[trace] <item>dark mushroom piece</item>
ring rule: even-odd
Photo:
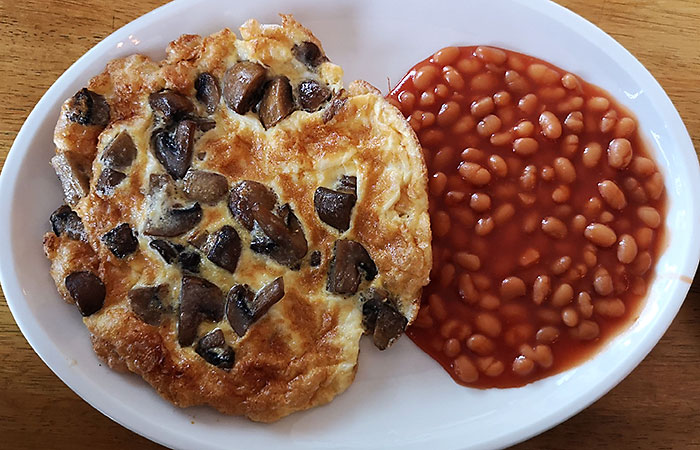
[[[114,192],[115,188],[127,177],[124,173],[106,167],[103,170],[97,180],[95,186],[95,192],[104,197],[111,196]]]
[[[87,238],[83,224],[76,212],[66,205],[63,205],[51,214],[50,219],[51,226],[53,231],[56,236],[60,236],[64,234],[69,238],[74,240],[87,241]]]
[[[201,258],[199,254],[193,251],[187,251],[183,245],[177,244],[166,240],[158,239],[150,241],[149,246],[158,252],[167,264],[179,264],[183,270],[195,273],[199,272],[199,265],[201,261]]]
[[[295,58],[310,68],[314,69],[324,62],[329,60],[322,52],[318,46],[314,43],[309,41],[305,41],[300,44],[295,44],[292,49],[292,52]]]
[[[323,122],[327,123],[335,117],[341,110],[344,106],[347,100],[344,90],[341,90],[333,96],[333,97],[323,114]]]
[[[194,144],[194,138],[197,125],[193,120],[186,119],[179,122],[173,130],[161,129],[154,131],[152,138],[152,144],[156,157],[170,175],[175,179],[180,179],[184,177],[190,167],[192,159]]]
[[[218,266],[232,273],[235,272],[236,267],[241,254],[241,241],[238,234],[234,228],[228,225],[224,225],[213,237],[213,243],[207,253],[207,258]]]
[[[216,126],[216,121],[213,119],[205,117],[195,117],[191,119],[197,123],[197,127],[203,132],[205,132],[215,128]]]
[[[168,120],[169,120],[181,117],[194,111],[194,106],[190,100],[184,95],[169,90],[165,90],[160,92],[150,94],[149,99],[149,104],[153,110],[159,112]]]
[[[203,358],[209,363],[223,370],[229,370],[233,367],[235,360],[235,352],[230,346],[226,344],[224,335],[222,330],[217,328],[207,334],[198,341],[195,347],[195,352]]]
[[[320,251],[316,250],[311,253],[310,258],[310,266],[313,267],[317,267],[321,264],[322,256]]]
[[[127,223],[123,223],[104,234],[101,238],[102,241],[113,254],[120,259],[125,257],[134,252],[138,249],[138,242],[129,224]]]
[[[227,70],[223,79],[223,93],[224,99],[228,107],[239,114],[245,114],[258,102],[265,82],[267,70],[259,64],[248,61],[243,61],[237,63]]]
[[[299,221],[291,211],[288,205],[284,205],[281,209],[282,217],[277,216],[267,209],[263,208],[256,204],[252,206],[252,214],[254,221],[254,226],[251,232],[251,249],[258,253],[266,254],[280,264],[294,268],[308,252],[308,245]]]
[[[224,310],[224,298],[220,289],[212,283],[202,278],[186,275],[182,279],[181,289],[179,302],[180,308],[177,327],[178,335],[178,341],[181,346],[189,346],[194,342],[197,332],[197,328],[202,320],[208,319],[217,322],[222,319]]]
[[[312,112],[318,110],[321,105],[330,98],[331,92],[329,88],[319,83],[318,81],[309,79],[311,80],[305,80],[300,83],[298,87],[298,96],[300,105],[305,111]]]
[[[258,108],[258,113],[263,126],[267,129],[272,127],[292,113],[295,108],[292,88],[288,78],[284,76],[278,76],[269,81],[265,86],[260,104]]]
[[[71,152],[61,152],[52,157],[51,164],[61,183],[66,203],[73,206],[82,198],[88,194],[90,181],[90,164],[85,162],[82,157]]]
[[[334,245],[333,255],[328,276],[327,289],[330,292],[343,295],[352,295],[356,293],[361,281],[360,270],[364,271],[366,280],[370,281],[374,279],[378,273],[377,268],[366,249],[360,243],[350,240],[337,240]]]
[[[319,218],[325,223],[342,232],[349,229],[352,211],[357,199],[356,194],[352,193],[337,191],[322,187],[318,187],[314,194],[314,205]]]
[[[249,231],[253,229],[254,223],[254,219],[252,213],[252,208],[255,204],[264,209],[272,210],[277,202],[277,197],[272,190],[261,183],[249,180],[244,180],[233,187],[230,192],[228,206],[233,216]]]
[[[188,198],[206,204],[214,204],[226,196],[228,189],[228,182],[225,176],[217,173],[199,170],[190,170],[184,178],[184,190]]]
[[[124,170],[131,166],[137,154],[137,149],[131,137],[128,132],[122,131],[106,146],[102,154],[101,159],[104,166],[115,169]]]
[[[83,125],[94,125],[103,127],[106,126],[110,118],[110,108],[104,97],[86,88],[84,88],[79,91],[68,101],[67,105],[66,116],[71,121]]]
[[[88,271],[77,271],[70,274],[66,277],[64,282],[67,290],[75,302],[82,316],[89,316],[100,310],[103,306],[106,294],[106,289],[100,278]]]
[[[155,326],[159,326],[162,322],[166,309],[162,302],[167,295],[168,289],[167,285],[162,284],[157,286],[151,286],[134,288],[129,291],[128,296],[130,306],[135,315],[142,321],[147,324]]]
[[[336,189],[340,191],[351,193],[357,196],[357,177],[353,176],[342,175],[340,179],[337,184]]]
[[[202,207],[197,203],[188,207],[178,208],[164,208],[164,211],[156,211],[155,217],[149,218],[145,226],[144,232],[146,235],[166,237],[172,237],[181,235],[195,227],[200,222],[202,215]]]
[[[199,101],[205,105],[208,114],[214,113],[220,101],[221,94],[220,91],[218,81],[213,75],[207,72],[204,72],[199,75],[195,81],[196,97]]]
[[[178,262],[180,266],[183,270],[195,273],[199,273],[199,266],[201,261],[201,257],[198,253],[191,251],[181,251],[178,256]]]
[[[408,321],[395,307],[388,299],[388,294],[386,291],[377,289],[370,289],[368,297],[363,304],[363,324],[367,333],[373,335],[373,342],[378,349],[384,350],[393,344],[404,331],[407,325]]]
[[[236,333],[240,336],[244,336],[250,325],[261,317],[276,303],[284,297],[284,282],[283,277],[279,277],[270,283],[262,288],[254,295],[247,285],[236,285],[232,287],[227,296],[226,307],[225,314],[230,324]]]

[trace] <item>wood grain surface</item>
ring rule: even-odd
[[[515,447],[521,449],[604,448],[627,449],[683,449],[700,447],[700,277],[696,277],[683,307],[668,332],[647,358],[626,380],[589,408],[555,428]],[[20,127],[35,104],[61,73],[85,52],[116,29],[165,2],[158,0],[0,0],[0,165],[4,164],[7,153]],[[83,449],[162,448],[118,425],[92,408],[62,383],[34,353],[15,324],[4,297],[0,295],[0,449]],[[591,21],[613,36],[635,55],[662,84],[683,117],[696,148],[700,146],[700,0],[560,0],[562,4]]]

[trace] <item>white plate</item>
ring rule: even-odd
[[[117,31],[83,56],[52,86],[33,110],[17,137],[0,178],[0,201],[6,213],[0,216],[0,236],[7,237],[0,248],[0,278],[12,313],[26,338],[49,367],[82,398],[119,423],[155,441],[172,447],[205,449],[244,448],[328,449],[333,448],[497,448],[521,441],[559,423],[591,404],[625,377],[655,345],[675,316],[686,294],[700,256],[697,226],[700,216],[694,200],[700,195],[700,172],[693,146],[679,115],[660,86],[631,54],[596,27],[554,3],[525,1],[351,1],[322,3],[308,0],[206,1],[179,0],[148,14]],[[137,377],[118,374],[98,364],[77,310],[61,301],[48,274],[48,266],[41,249],[41,236],[48,228],[47,217],[61,202],[60,187],[48,163],[52,150],[52,132],[61,102],[79,89],[111,59],[138,52],[162,59],[166,43],[183,33],[210,33],[226,26],[236,29],[246,18],[255,17],[264,22],[277,21],[276,12],[291,12],[320,38],[331,58],[346,69],[346,81],[363,77],[386,91],[388,78],[395,83],[409,67],[442,46],[453,44],[491,44],[538,56],[603,87],[637,114],[642,129],[665,176],[670,203],[667,221],[669,245],[658,264],[656,278],[639,320],[593,359],[576,368],[516,390],[473,390],[456,385],[437,364],[404,337],[393,350],[380,354],[364,342],[357,379],[350,389],[329,405],[293,415],[273,425],[254,424],[242,418],[222,416],[206,408],[175,409]]]

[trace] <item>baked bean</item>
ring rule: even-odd
[[[533,284],[533,300],[536,305],[541,305],[548,296],[551,290],[551,282],[549,276],[545,275],[539,275],[535,280]]]
[[[614,216],[611,212],[607,211],[603,211],[600,215],[598,221],[601,223],[606,224],[611,222],[614,220]]]
[[[580,292],[577,296],[577,306],[579,311],[583,317],[587,319],[591,317],[593,313],[593,306],[591,297],[589,293],[584,291],[585,292]]]
[[[584,263],[589,267],[593,267],[597,264],[598,260],[596,253],[594,248],[589,247],[584,249],[583,254]]]
[[[654,235],[654,231],[651,229],[646,227],[642,227],[636,231],[635,236],[636,241],[639,249],[641,250],[645,250],[649,248],[651,244]]]
[[[573,90],[578,90],[580,86],[580,85],[576,76],[570,73],[566,73],[561,79],[562,84],[566,89]]]
[[[401,110],[405,113],[412,110],[415,104],[416,98],[414,94],[408,91],[402,91],[398,96],[399,105]]]
[[[595,322],[591,320],[582,320],[576,328],[572,329],[573,335],[575,338],[586,341],[591,340],[597,338],[600,332],[599,325]]]
[[[561,144],[561,151],[565,156],[570,158],[574,156],[578,151],[579,143],[579,139],[577,135],[568,135],[563,138]]]
[[[536,63],[528,66],[526,72],[529,77],[534,81],[539,84],[549,85],[555,83],[560,80],[560,75],[554,70],[542,64]]]
[[[502,123],[501,119],[497,116],[492,114],[483,118],[477,125],[477,131],[481,136],[486,137],[500,130]]]
[[[470,74],[468,75],[474,74],[482,69],[483,65],[479,59],[473,58],[462,58],[457,61],[455,65],[458,70],[464,74]]]
[[[564,256],[559,258],[552,263],[550,268],[554,275],[560,275],[567,271],[571,266],[572,262],[572,258],[568,256]]]
[[[612,299],[603,299],[597,300],[594,304],[594,312],[599,315],[610,318],[618,318],[623,316],[625,312],[626,308],[624,303],[618,298],[614,298]]]
[[[471,115],[467,115],[460,118],[453,124],[452,128],[452,132],[456,134],[461,134],[466,133],[472,130],[476,125],[476,121]]]
[[[474,320],[474,324],[477,330],[481,331],[484,334],[489,337],[494,338],[498,337],[501,333],[502,329],[502,326],[500,321],[494,314],[490,313],[483,312],[476,315]]]
[[[512,348],[517,348],[524,343],[530,340],[533,336],[535,331],[532,325],[525,323],[521,323],[511,327],[504,332],[503,339],[508,346]]]
[[[608,162],[611,167],[618,169],[626,168],[631,161],[633,154],[631,144],[626,138],[615,138],[610,143],[607,150],[608,156]]]
[[[445,194],[445,201],[446,205],[451,206],[456,206],[463,202],[466,197],[466,195],[464,192],[451,190]]]
[[[630,166],[631,171],[637,176],[642,178],[650,176],[656,172],[656,166],[654,162],[650,159],[645,157],[637,156],[632,159]]]
[[[599,162],[603,151],[602,147],[599,143],[595,142],[590,142],[584,149],[582,156],[582,161],[585,167],[592,168],[596,166]]]
[[[427,64],[417,69],[413,77],[414,86],[419,90],[424,91],[432,86],[435,81],[439,75],[439,71],[437,67],[429,64]]]
[[[487,92],[491,91],[498,85],[498,81],[494,75],[490,73],[481,73],[476,75],[471,79],[470,84],[471,90],[477,92]]]
[[[610,247],[617,241],[617,237],[614,231],[606,225],[598,223],[592,223],[587,226],[584,232],[584,236],[593,243],[601,247]]]
[[[556,310],[552,308],[545,307],[541,307],[536,310],[536,315],[540,322],[551,325],[557,325],[561,323],[561,317],[560,313]]]
[[[430,130],[425,130],[420,133],[420,141],[424,146],[433,147],[439,145],[442,141],[444,137],[444,133],[437,129],[428,129]]]
[[[553,354],[551,349],[548,345],[544,345],[540,344],[535,346],[534,351],[534,359],[537,364],[541,367],[546,369],[552,366],[553,362]]]
[[[463,325],[458,321],[454,319],[449,319],[444,322],[440,328],[440,334],[443,338],[447,339],[456,336],[459,328]]]
[[[487,96],[488,97],[483,97],[473,102],[470,110],[472,115],[478,118],[482,118],[490,114],[494,111],[495,107],[495,103],[491,97]]]
[[[500,299],[496,296],[488,293],[482,295],[479,301],[479,306],[486,310],[495,310],[499,308],[500,304]]]
[[[654,229],[659,227],[661,223],[661,218],[659,212],[654,208],[650,206],[643,206],[638,208],[637,213],[638,217],[643,223],[649,227]]]
[[[599,215],[602,209],[602,201],[597,197],[591,197],[584,206],[584,215],[589,218],[593,218]]]
[[[486,216],[479,219],[476,224],[474,229],[476,234],[480,236],[485,236],[492,232],[495,224],[491,216]]]
[[[457,356],[461,351],[461,346],[459,340],[454,338],[450,338],[445,341],[443,348],[443,353],[448,357],[452,358]]]
[[[544,326],[537,331],[536,336],[536,342],[543,344],[552,344],[558,339],[559,335],[559,331],[556,327],[550,326]]]
[[[496,377],[501,375],[504,370],[504,366],[502,362],[490,356],[486,357],[477,358],[476,363],[479,370],[485,375],[489,377]]]
[[[518,138],[513,141],[513,151],[517,154],[523,156],[528,156],[534,153],[538,150],[539,145],[537,141],[532,138],[527,137],[523,138]]]
[[[496,105],[501,106],[505,106],[510,104],[511,100],[511,94],[506,91],[499,91],[493,95],[493,100]]]
[[[573,299],[574,293],[573,289],[571,285],[567,283],[562,283],[553,291],[551,301],[552,305],[560,308],[570,303]]]
[[[628,234],[623,234],[620,238],[618,242],[617,257],[619,261],[625,264],[629,264],[634,261],[638,253],[638,249],[636,241],[634,237]]]
[[[439,295],[435,294],[431,294],[428,299],[429,306],[430,308],[430,312],[434,319],[441,321],[445,320],[447,317],[447,311],[445,303],[443,299]]]
[[[614,110],[610,110],[601,118],[600,127],[600,131],[603,133],[608,133],[613,131],[616,125],[617,121],[617,112]]]
[[[554,179],[555,173],[553,167],[549,166],[543,166],[540,170],[540,174],[541,178],[545,181],[550,181]]]
[[[505,63],[507,59],[507,56],[505,52],[499,49],[490,47],[483,46],[479,46],[474,50],[474,55],[478,57],[486,63],[490,63],[498,65],[501,65]]]
[[[528,248],[520,255],[519,260],[519,264],[524,267],[529,267],[538,262],[540,257],[540,252],[534,248]]]
[[[575,233],[582,233],[584,230],[586,226],[587,222],[586,217],[580,214],[573,217],[571,223],[571,230]]]
[[[476,162],[482,162],[486,157],[486,153],[481,150],[473,147],[469,147],[462,151],[461,156],[462,161]]]
[[[596,293],[602,296],[610,295],[613,291],[613,283],[612,278],[607,270],[603,267],[599,267],[594,274],[593,286]]]
[[[571,268],[562,276],[563,280],[569,283],[574,283],[579,280],[586,276],[587,272],[588,272],[588,268],[585,264],[581,263],[577,263]]]
[[[439,111],[437,118],[437,123],[442,127],[448,126],[452,124],[459,118],[460,114],[460,108],[459,104],[453,101],[449,101],[442,105]]]
[[[508,90],[517,94],[523,94],[529,90],[529,84],[525,78],[520,75],[520,73],[514,70],[507,70],[504,75],[504,79]]]
[[[524,281],[518,277],[513,276],[503,279],[501,284],[500,291],[501,298],[505,300],[511,300],[518,297],[524,296],[526,292],[526,287]]]
[[[450,285],[454,279],[456,270],[454,265],[448,263],[448,264],[443,265],[440,271],[440,284],[442,287],[446,287]]]
[[[435,123],[436,119],[434,114],[429,112],[423,112],[421,115],[421,121],[422,127],[426,128],[431,126]]]
[[[430,180],[429,187],[431,195],[436,196],[441,196],[445,189],[447,181],[446,175],[442,172],[437,172],[432,176]]]
[[[602,97],[593,97],[588,100],[587,105],[588,109],[592,111],[599,112],[605,111],[609,108],[610,104],[609,99]]]
[[[664,188],[663,177],[659,172],[656,172],[647,179],[644,183],[644,188],[649,197],[654,200],[658,200],[663,192]]]
[[[615,127],[613,134],[615,138],[626,138],[632,135],[636,128],[636,122],[632,119],[628,117],[624,117],[618,121]]]
[[[562,320],[566,326],[570,327],[574,327],[578,325],[579,321],[579,315],[576,309],[570,306],[567,306],[562,311]]]
[[[554,169],[558,179],[562,182],[568,184],[573,182],[576,178],[576,173],[573,165],[569,159],[564,157],[559,157],[554,160]]]
[[[456,159],[456,152],[453,147],[446,146],[448,147],[442,147],[435,155],[433,159],[433,169],[441,171],[446,171],[447,169],[451,169]]]
[[[487,184],[491,181],[491,175],[488,170],[484,168],[480,165],[475,163],[465,162],[461,162],[458,169],[460,175],[467,181],[476,186],[483,186]]]
[[[458,265],[465,269],[472,271],[478,271],[481,267],[481,262],[479,256],[465,252],[458,252],[454,254],[453,258]]]
[[[477,381],[479,377],[478,371],[476,367],[469,357],[465,355],[459,355],[454,361],[453,366],[455,374],[461,381],[467,383],[471,383]]]
[[[519,302],[514,302],[505,304],[501,307],[499,311],[502,317],[507,323],[526,322],[528,319],[528,311],[524,305]]]
[[[640,277],[636,276],[632,278],[632,281],[630,287],[630,291],[635,295],[640,296],[644,296],[646,293],[646,283],[644,279]]]
[[[537,95],[545,102],[549,103],[556,102],[563,99],[567,94],[566,90],[561,87],[556,86],[554,87],[543,87],[537,91]]]
[[[495,346],[494,342],[483,334],[474,334],[467,340],[466,345],[470,350],[478,355],[482,356],[486,356],[491,354],[495,350]]]
[[[518,106],[520,110],[526,114],[530,115],[534,113],[538,105],[538,101],[537,97],[533,94],[527,94],[519,100]]]
[[[476,219],[473,212],[469,209],[465,208],[457,208],[450,211],[451,215],[461,224],[467,227],[471,227],[476,223]]]
[[[602,197],[610,207],[619,210],[623,209],[627,204],[626,199],[624,194],[614,181],[610,180],[604,180],[598,184],[598,190]]]
[[[520,178],[520,183],[523,189],[528,190],[532,190],[535,188],[537,180],[537,168],[533,165],[527,165],[523,170],[523,172]]]
[[[416,117],[414,112],[414,114],[412,114],[408,120],[409,124],[415,132],[419,131],[421,127],[421,123],[419,118]],[[427,163],[427,158],[426,161]]]
[[[521,137],[531,137],[534,132],[534,124],[528,120],[523,120],[518,123],[513,129],[516,136]]]
[[[479,299],[479,294],[475,286],[471,277],[469,273],[464,273],[459,277],[458,286],[458,292],[461,298],[468,304],[476,304]]]
[[[453,47],[446,47],[439,50],[433,55],[433,61],[437,64],[444,66],[454,63],[460,56],[460,49],[457,47],[451,46]]]
[[[623,187],[628,193],[631,199],[635,202],[641,204],[647,203],[648,199],[646,192],[639,182],[639,181],[632,177],[628,177],[623,180]]]
[[[558,239],[562,239],[566,237],[568,231],[566,225],[561,220],[553,216],[549,216],[542,219],[541,226],[542,230],[548,235],[553,238]]]
[[[435,95],[439,98],[444,98],[448,97],[450,93],[450,89],[444,84],[440,83],[435,86],[435,87],[433,91]]]
[[[558,139],[562,134],[562,127],[561,123],[557,117],[553,113],[549,111],[544,111],[539,117],[539,123],[542,130],[542,134],[549,139]]]
[[[422,107],[427,108],[432,106],[435,105],[435,104],[437,100],[435,94],[431,92],[426,91],[421,94],[419,101],[419,105]],[[424,126],[428,126],[426,125],[424,124]]]
[[[451,223],[450,216],[444,211],[438,211],[433,214],[432,227],[433,232],[437,237],[441,237],[446,236],[449,232],[451,227]]]
[[[515,209],[511,203],[505,203],[496,208],[493,215],[493,219],[496,225],[500,225],[504,224],[513,217],[515,213]]]
[[[488,161],[488,165],[492,172],[497,176],[502,178],[506,176],[508,171],[506,162],[499,156],[494,154],[489,157]]]
[[[583,115],[580,111],[575,111],[570,113],[569,113],[564,122],[564,126],[570,131],[574,133],[579,133],[584,130]]]
[[[635,259],[630,269],[632,273],[638,276],[644,275],[651,268],[652,260],[650,253],[647,251],[641,251]]]
[[[491,205],[491,198],[487,194],[481,193],[473,193],[470,199],[470,206],[474,211],[479,212],[484,212],[490,209]]]
[[[528,376],[534,370],[535,366],[534,362],[530,359],[523,356],[519,356],[513,361],[512,365],[512,369],[514,373],[522,377]]]

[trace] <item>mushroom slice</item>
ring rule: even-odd
[[[356,293],[361,281],[360,276],[360,268],[365,274],[365,279],[369,281],[373,280],[376,276],[378,272],[375,264],[366,250],[361,244],[355,241],[342,239],[335,242],[333,252],[333,258],[331,262],[328,278],[327,289],[330,292],[343,295],[352,295]]]
[[[364,302],[362,310],[363,314],[363,325],[367,333],[373,335],[373,342],[378,349],[384,350],[393,344],[396,340],[404,331],[408,323],[408,321],[395,307],[389,300],[389,294],[385,290],[372,288],[368,292],[367,297]]]
[[[103,306],[106,294],[106,289],[100,278],[88,271],[78,271],[70,273],[66,278],[64,282],[67,290],[75,302],[80,312],[84,316],[89,316],[100,310]]]
[[[53,231],[56,236],[60,236],[64,234],[69,238],[74,240],[87,241],[87,238],[83,224],[76,212],[66,205],[63,205],[50,215],[50,221]]]
[[[300,83],[298,89],[298,95],[300,104],[303,109],[309,112],[313,112],[319,109],[322,103],[329,99],[331,95],[331,92],[329,88],[319,83],[318,81],[310,79],[311,80],[305,80]]]
[[[197,203],[188,207],[174,208],[169,208],[165,205],[159,208],[155,207],[145,226],[144,232],[146,235],[168,237],[172,237],[181,235],[195,227],[200,222],[202,215],[202,207]]]
[[[200,170],[190,170],[184,178],[184,190],[188,198],[206,204],[214,204],[226,196],[228,189],[228,182],[225,176],[217,173]]]
[[[226,307],[226,317],[234,330],[240,337],[244,336],[250,325],[261,317],[276,303],[284,297],[284,282],[283,277],[279,277],[270,283],[262,288],[254,295],[247,285],[236,285],[232,287],[227,296]]]
[[[194,144],[194,138],[197,125],[195,121],[186,119],[179,122],[173,130],[159,129],[154,132],[152,138],[152,144],[156,157],[170,175],[175,179],[180,179],[184,177],[188,170],[191,164]]]
[[[313,69],[317,67],[328,59],[322,52],[318,46],[314,42],[306,41],[299,44],[295,44],[292,49],[292,52],[296,59],[303,63],[308,67]]]
[[[210,114],[214,113],[220,101],[221,96],[218,81],[213,75],[207,72],[204,72],[199,75],[195,81],[196,97],[199,101],[205,105],[207,113]]]
[[[257,205],[263,209],[272,210],[277,202],[277,198],[274,192],[269,188],[259,182],[248,180],[244,180],[233,187],[230,192],[228,206],[232,214],[239,222],[243,226],[250,231],[254,226],[254,219],[252,213],[252,206]]]
[[[163,115],[168,120],[183,116],[194,111],[194,106],[190,100],[184,95],[169,90],[165,90],[160,92],[150,94],[149,99],[149,104],[154,111],[157,111]]]
[[[101,240],[114,255],[120,259],[125,257],[134,252],[138,249],[138,242],[129,224],[127,223],[122,223],[102,236]]]
[[[103,127],[106,126],[110,118],[110,108],[104,97],[84,87],[74,95],[67,103],[66,116],[71,121],[83,125],[94,125]]]
[[[215,264],[232,273],[234,272],[241,254],[241,241],[238,234],[234,228],[228,225],[224,225],[213,237],[213,243],[207,253],[207,258]]]
[[[326,123],[333,119],[340,111],[346,103],[347,99],[344,90],[342,90],[335,94],[329,104],[326,108],[323,114],[322,118],[324,123]]]
[[[352,211],[357,199],[356,193],[341,192],[321,187],[316,189],[314,196],[314,205],[320,219],[327,224],[337,229],[342,232],[349,229]]]
[[[270,210],[262,208],[258,205],[253,205],[252,210],[255,225],[251,233],[251,243],[250,248],[257,253],[267,254],[280,264],[294,268],[306,254],[308,250],[308,245],[299,221],[293,213],[288,204],[281,207],[281,217],[274,214]]]
[[[90,175],[89,165],[84,164],[81,157],[70,152],[61,152],[52,157],[51,163],[61,183],[64,193],[65,202],[73,206],[82,198],[86,196],[89,191]]]
[[[321,264],[322,258],[321,252],[318,250],[316,250],[311,253],[310,258],[310,266],[313,267],[317,267]]]
[[[235,361],[235,352],[230,346],[226,344],[224,335],[222,330],[217,328],[207,334],[198,341],[195,347],[195,351],[209,363],[221,369],[229,371],[233,366]]]
[[[124,170],[131,166],[137,154],[137,149],[131,137],[128,132],[122,131],[106,146],[102,154],[101,159],[105,166],[115,169]]]
[[[267,70],[259,64],[248,61],[243,61],[237,63],[227,70],[223,79],[223,91],[224,99],[229,108],[239,114],[245,114],[258,102],[265,82]]]
[[[288,78],[284,76],[278,76],[269,81],[264,88],[262,99],[258,108],[258,114],[263,125],[266,129],[270,128],[292,113],[295,109],[292,88]]]
[[[357,193],[357,180],[356,176],[342,175],[340,179],[337,184],[336,188],[337,190],[354,194],[356,197]]]
[[[95,188],[95,192],[102,196],[111,196],[114,192],[115,188],[127,177],[124,173],[108,168],[104,168],[96,182]]]
[[[161,301],[166,297],[168,290],[168,286],[164,284],[157,286],[151,286],[134,288],[129,291],[128,296],[129,302],[131,309],[138,318],[149,325],[158,326],[162,323],[164,313],[166,309]]]
[[[184,246],[166,240],[158,239],[150,241],[149,246],[158,252],[167,264],[171,264],[178,263],[183,270],[195,273],[199,272],[199,266],[201,259],[198,253],[191,251],[186,251]]]
[[[217,322],[223,318],[224,300],[221,290],[214,284],[202,278],[189,275],[184,275],[182,281],[179,303],[180,303],[180,308],[177,327],[178,335],[178,341],[182,347],[189,346],[194,342],[197,332],[197,328],[202,320],[208,319]]]

